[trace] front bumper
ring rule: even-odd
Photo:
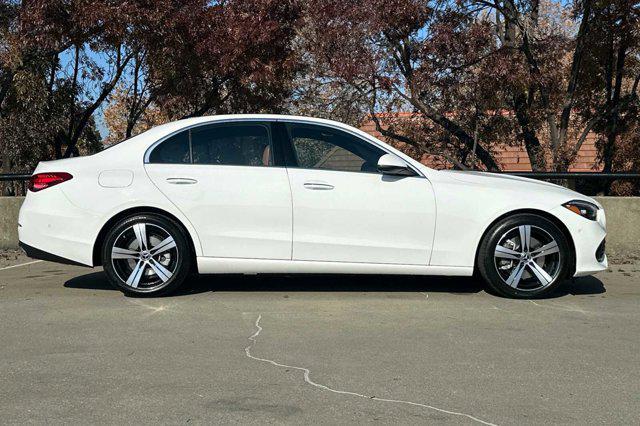
[[[591,275],[598,272],[605,271],[608,267],[608,261],[604,249],[604,243],[606,235],[606,221],[603,209],[600,209],[597,220],[594,221],[586,219],[572,212],[564,207],[560,206],[550,212],[559,218],[568,229],[572,238],[575,250],[575,267],[574,276],[577,277]]]

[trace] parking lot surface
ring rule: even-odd
[[[194,423],[232,422],[247,424],[280,423],[342,423],[537,424],[550,422],[568,424],[637,424],[640,413],[640,265],[614,266],[606,273],[569,282],[552,297],[532,301],[510,300],[486,294],[477,280],[422,277],[368,276],[207,276],[192,280],[180,295],[155,299],[129,298],[110,288],[102,271],[42,262],[0,270],[0,418],[7,423]]]

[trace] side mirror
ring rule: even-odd
[[[407,176],[412,176],[417,175],[408,165],[405,161],[394,155],[390,154],[385,154],[380,157],[378,161],[377,168],[380,173],[388,175]]]

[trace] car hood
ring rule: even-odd
[[[561,186],[547,182],[533,179],[505,174],[499,174],[486,172],[472,171],[443,170],[439,172],[457,181],[477,185],[488,188],[510,190],[533,192],[548,194],[552,194],[571,199],[578,199],[588,201],[600,205],[596,201],[591,198]]]

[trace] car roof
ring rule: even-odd
[[[188,118],[175,121],[156,126],[144,132],[120,145],[145,145],[150,146],[175,133],[189,128],[195,126],[219,122],[240,121],[277,121],[296,122],[314,124],[318,124],[340,129],[357,135],[379,145],[383,143],[369,134],[349,125],[332,120],[310,117],[290,115],[266,114],[233,114],[231,115],[217,115]]]
[[[339,122],[326,119],[302,116],[273,114],[231,114],[227,115],[216,115],[187,118],[156,126],[122,143],[116,144],[121,154],[136,156],[141,152],[146,157],[153,147],[170,135],[194,126],[217,122],[240,121],[280,121],[295,122],[324,125],[342,130],[357,135],[375,145],[394,153],[415,166],[420,167],[420,163],[412,159],[405,154],[365,132],[352,126]]]
[[[255,120],[270,121],[285,121],[306,122],[323,124],[348,129],[354,129],[353,127],[343,123],[326,119],[312,117],[291,115],[271,114],[229,114],[227,115],[215,115],[195,117],[182,119],[164,124],[156,127],[153,129],[161,129],[169,133],[195,125],[219,121],[251,121]]]

